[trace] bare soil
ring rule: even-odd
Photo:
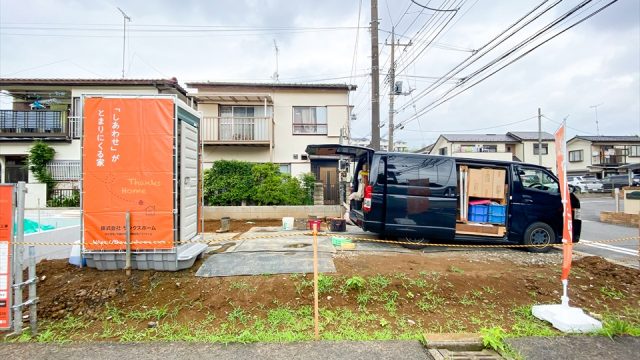
[[[337,274],[330,274],[334,279],[332,289],[321,294],[320,305],[324,309],[363,311],[395,324],[398,318],[415,323],[426,331],[476,331],[491,324],[507,327],[514,323],[514,308],[539,303],[558,303],[560,296],[560,254],[531,254],[517,250],[494,253],[487,251],[452,251],[432,253],[386,253],[360,254],[352,252],[339,252],[335,259]],[[84,331],[100,333],[108,305],[125,311],[165,307],[175,311],[174,321],[185,324],[195,324],[213,314],[216,318],[214,326],[218,326],[227,319],[228,313],[240,308],[260,318],[266,318],[269,310],[284,306],[295,309],[313,304],[313,289],[307,285],[313,276],[270,275],[215,278],[195,278],[200,261],[192,269],[176,272],[134,271],[129,278],[121,271],[101,271],[86,268],[80,269],[61,260],[40,262],[37,269],[39,297],[38,316],[46,320],[61,320],[71,315],[85,319],[91,325]],[[574,261],[570,285],[571,303],[595,314],[614,313],[640,308],[640,271],[611,263],[599,257],[585,257]],[[372,277],[383,274],[391,283],[363,308],[358,305],[358,295],[364,291],[340,290],[346,280],[356,275],[365,278],[369,287]],[[385,305],[385,295],[396,293],[396,309],[392,313]],[[417,304],[434,300],[432,309],[420,308]],[[145,329],[148,320],[139,318],[135,325]],[[375,324],[365,331],[376,331]],[[263,222],[250,225],[266,226]]]
[[[229,232],[244,232],[248,231],[253,227],[261,227],[278,226],[282,226],[282,219],[271,219],[249,220],[242,220],[230,219],[230,225]],[[205,232],[214,232],[220,228],[220,220],[206,220],[205,223]]]

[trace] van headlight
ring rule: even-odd
[[[577,209],[573,209],[573,219],[580,220],[581,220],[581,209],[579,208],[575,208]]]

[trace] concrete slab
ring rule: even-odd
[[[528,360],[557,360],[600,359],[637,359],[640,346],[640,337],[623,336],[611,338],[600,336],[561,336],[557,337],[534,337],[512,338],[504,340],[524,358]]]
[[[225,233],[214,233],[208,232],[210,233],[203,233],[202,236],[204,240],[205,243],[214,243],[229,240],[241,233],[231,233],[233,232]]]
[[[270,238],[260,239],[250,239],[237,241],[238,245],[232,249],[231,249],[226,252],[264,252],[268,251],[275,252],[289,252],[293,251],[300,252],[312,252],[313,238],[308,236],[303,236],[299,237]],[[336,251],[332,244],[330,239],[325,237],[318,237],[318,252],[333,253]]]
[[[313,272],[313,254],[309,252],[292,251],[286,252],[236,252],[215,254],[206,259],[198,270],[195,276],[204,277],[230,276],[249,275],[274,274],[305,273],[309,273]],[[336,272],[331,253],[320,253],[318,260],[319,267],[317,271],[325,273]]]

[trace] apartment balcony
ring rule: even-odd
[[[69,123],[65,112],[61,111],[36,110],[28,111],[0,110],[0,140],[8,141],[31,140],[39,139],[46,140],[61,140],[66,141],[70,140]]]
[[[202,120],[202,140],[203,144],[207,145],[230,146],[234,145],[257,146],[270,146],[273,142],[273,117],[204,117]]]
[[[593,156],[592,161],[592,165],[598,165],[602,167],[617,167],[623,165],[627,163],[626,155],[615,154],[617,155],[601,155]]]

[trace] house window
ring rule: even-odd
[[[632,157],[640,157],[640,145],[633,145],[629,147],[629,156]]]
[[[289,164],[279,164],[279,169],[280,173],[285,174],[291,174],[291,168],[290,170],[291,165]]]
[[[548,144],[542,144],[542,155],[547,155],[548,153]],[[533,145],[533,151],[534,155],[539,155],[538,145],[539,144],[535,143]]]
[[[576,150],[574,151],[569,151],[569,161],[572,162],[579,162],[583,161],[583,150]]]
[[[443,147],[439,149],[439,155],[447,155],[447,148],[445,147]]]
[[[327,135],[327,107],[309,107],[293,106],[293,134],[302,135],[312,134],[313,135]]]
[[[497,145],[482,145],[482,152],[488,152],[493,153],[497,152]]]
[[[254,141],[259,140],[264,141],[269,139],[268,134],[269,118],[271,115],[271,107],[266,107],[266,114],[264,106],[223,106],[221,105],[219,109],[220,116],[219,125],[219,140],[235,140]]]

